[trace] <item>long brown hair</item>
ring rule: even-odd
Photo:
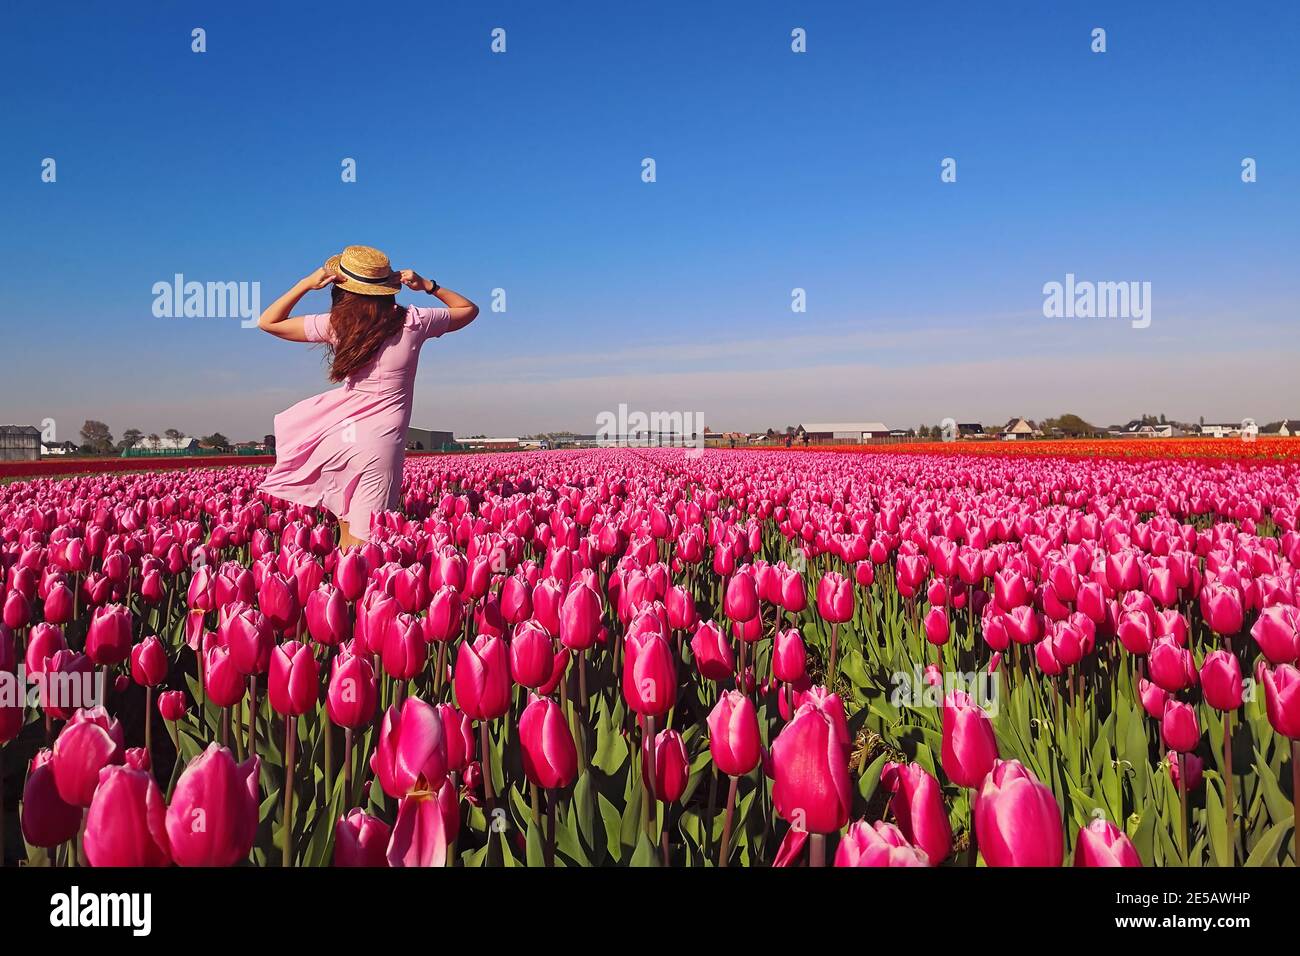
[[[329,344],[330,381],[339,382],[367,365],[385,342],[401,330],[405,317],[405,309],[396,305],[395,296],[359,295],[334,286],[331,290],[332,304],[330,315],[330,325],[333,341]]]

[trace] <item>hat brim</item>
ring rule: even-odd
[[[402,287],[399,275],[394,272],[389,278],[382,283],[367,283],[348,278],[343,281],[335,282],[335,286],[349,292],[365,295],[388,296],[396,294]],[[340,268],[341,254],[336,254],[327,259],[323,268],[328,272],[335,275],[342,275]]]

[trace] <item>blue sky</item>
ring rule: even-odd
[[[264,305],[346,243],[367,243],[487,306],[493,288],[505,289],[507,308],[425,348],[412,423],[469,432],[591,431],[601,409],[702,411],[711,428],[755,428],[814,420],[883,420],[896,425],[1077,413],[1102,424],[1153,411],[1188,420],[1300,417],[1295,357],[1300,237],[1300,88],[1293,46],[1300,5],[1255,3],[1247,14],[1220,4],[1047,3],[393,3],[362,10],[351,4],[49,4],[17,7],[0,36],[0,92],[7,136],[0,158],[0,251],[10,279],[0,284],[0,421],[55,419],[66,438],[89,416],[125,428],[261,437],[281,408],[326,387],[320,352],[278,341],[229,319],[155,318],[152,285],[181,272],[189,280],[259,282]],[[1138,330],[1122,319],[1044,319],[1042,286],[1069,273],[1088,280],[1152,282],[1152,326]],[[1241,183],[1242,157],[1258,161],[1258,182]],[[807,53],[790,51],[792,28],[807,30]],[[957,159],[957,182],[939,181],[944,157]],[[1106,53],[1090,52],[1092,28],[1106,29]],[[191,52],[192,28],[206,29],[207,53]],[[343,158],[357,160],[357,182],[340,181]],[[642,158],[655,158],[657,182],[641,182]],[[57,160],[57,182],[41,182],[43,158]],[[793,288],[806,289],[807,312],[790,311]],[[495,27],[506,29],[506,53],[490,52]],[[326,310],[323,292],[298,311]]]

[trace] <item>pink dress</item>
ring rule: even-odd
[[[373,514],[400,507],[401,477],[419,353],[424,342],[447,332],[452,318],[448,309],[407,307],[403,329],[383,344],[372,361],[336,388],[300,402],[274,417],[277,461],[260,488],[268,494],[309,507],[324,507],[349,525],[352,535],[367,540]],[[329,314],[304,316],[304,331],[309,342],[330,341]]]

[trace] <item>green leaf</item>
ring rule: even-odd
[[[634,867],[656,867],[660,866],[659,856],[654,847],[643,832],[638,839],[635,851],[629,864]]]
[[[1206,780],[1206,799],[1207,829],[1215,866],[1228,867],[1233,865],[1232,853],[1228,838],[1228,833],[1223,802],[1219,795],[1217,786],[1212,781]]]
[[[1277,857],[1284,840],[1293,826],[1293,821],[1284,820],[1273,824],[1252,850],[1245,864],[1246,867],[1272,867],[1278,865]]]

